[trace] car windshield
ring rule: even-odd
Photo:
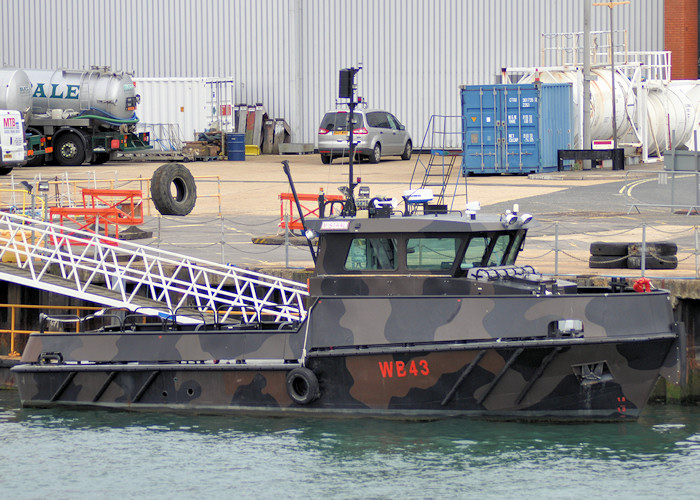
[[[325,115],[322,121],[320,128],[330,131],[348,131],[348,122],[349,112],[330,112]],[[353,114],[353,119],[354,129],[361,127],[363,119],[362,114],[357,112]]]

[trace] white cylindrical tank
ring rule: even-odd
[[[25,71],[13,68],[0,68],[0,109],[16,110],[26,114],[32,107],[31,82]]]
[[[591,95],[590,113],[591,133],[591,140],[611,140],[613,135],[612,112],[612,79],[610,70],[597,69],[592,71],[593,80],[590,85]],[[582,147],[583,80],[581,70],[544,70],[535,72],[524,77],[519,83],[533,83],[537,78],[544,83],[570,83],[574,86],[572,90],[574,110],[574,143],[577,148]],[[616,71],[615,80],[616,112],[616,124],[618,139],[631,131],[630,117],[634,116],[636,105],[636,99],[630,81],[622,74]]]
[[[591,71],[595,79],[591,81],[590,89],[591,93],[591,140],[607,140],[613,138],[613,125],[612,116],[613,100],[611,71],[604,69],[596,69]],[[636,106],[636,100],[631,83],[627,77],[616,71],[615,76],[615,102],[617,137],[624,137],[632,128],[631,118],[635,116]]]
[[[647,96],[647,113],[649,130],[651,138],[649,149],[656,151],[658,146],[657,153],[662,154],[664,150],[677,148],[689,141],[692,135],[696,114],[695,106],[682,88],[671,86],[664,86],[649,89]]]
[[[77,113],[88,114],[94,113],[112,118],[123,120],[132,118],[135,112],[137,96],[133,80],[127,73],[117,73],[106,70],[49,70],[25,69],[32,85],[32,109],[35,114],[52,114],[52,110],[67,111],[73,111]]]

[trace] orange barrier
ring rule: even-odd
[[[92,189],[82,188],[83,207],[88,208],[113,208],[117,210],[116,217],[112,222],[113,224],[130,225],[137,225],[143,223],[142,197],[142,190],[120,189]]]
[[[104,236],[110,236],[109,229],[110,224],[115,226],[113,237],[118,239],[118,225],[114,221],[118,220],[119,209],[107,207],[99,208],[69,207],[50,207],[50,221],[55,224],[54,215],[59,218],[59,224],[63,226],[68,222],[75,224],[78,230],[86,231],[91,233],[98,234],[100,225],[104,225]],[[71,244],[83,244],[80,237],[71,238]],[[67,233],[61,230],[61,234],[65,234],[70,235],[74,229],[67,229]]]
[[[62,227],[67,222],[75,225],[80,230],[97,234],[100,230],[100,226],[104,226],[104,235],[119,239],[119,225],[137,225],[143,223],[142,196],[142,190],[122,189],[96,189],[84,188],[82,191],[83,207],[50,207],[50,222],[55,222],[53,217],[58,217],[58,222]],[[81,240],[71,238],[71,244],[82,244]],[[110,235],[110,226],[114,226],[113,230]]]
[[[290,193],[282,193],[279,195],[280,203],[280,209],[281,219],[279,225],[280,228],[285,228],[285,223],[284,219],[285,213],[285,202],[288,202],[288,212],[290,219],[287,228],[289,230],[303,230],[300,214],[296,214],[296,204],[294,200],[294,196]],[[318,203],[319,195],[311,194],[297,194],[304,217],[313,216],[318,217],[319,213],[319,208]],[[324,195],[325,202],[339,202],[345,199],[342,195]],[[313,206],[308,206],[303,202],[313,202]]]

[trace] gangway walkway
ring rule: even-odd
[[[218,321],[237,319],[249,323],[265,319],[280,322],[300,320],[306,316],[305,299],[308,294],[305,286],[297,282],[237,268],[200,260],[125,241],[117,240],[89,232],[75,230],[66,235],[64,227],[4,212],[0,217],[0,279],[65,295],[111,307],[119,307],[163,316],[187,308],[216,312]],[[175,319],[190,322],[199,320],[183,315],[177,315]]]

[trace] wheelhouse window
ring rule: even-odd
[[[505,264],[504,260],[511,238],[511,234],[500,234],[495,237],[492,250],[490,254],[487,262],[487,266],[497,266]]]
[[[434,270],[450,270],[453,264],[458,250],[462,240],[455,238],[412,238],[407,240],[407,269]]]
[[[482,266],[482,263],[489,247],[491,238],[486,235],[475,235],[469,240],[463,261],[461,265],[461,269],[468,269]]]
[[[397,270],[396,253],[396,240],[388,238],[357,238],[352,240],[345,262],[345,270],[358,271],[368,270],[372,271],[391,270]]]
[[[518,254],[523,244],[525,233],[524,231],[520,231],[511,239],[513,240],[504,261],[504,265],[514,265]]]
[[[524,231],[490,234],[479,234],[472,236],[468,243],[464,258],[461,264],[461,269],[469,269],[474,267],[487,266],[513,265],[521,246],[525,233]]]

